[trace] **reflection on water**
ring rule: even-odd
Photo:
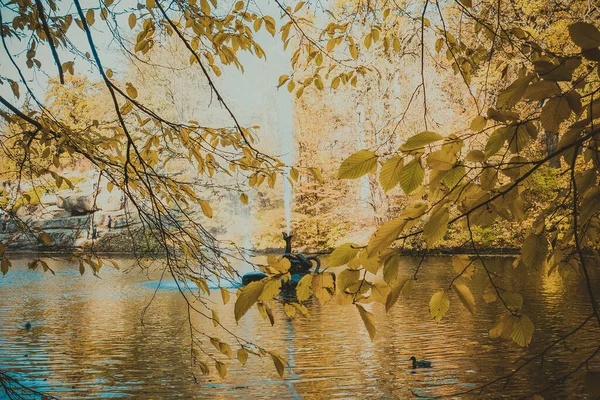
[[[451,394],[505,375],[518,365],[517,360],[537,353],[550,342],[582,321],[590,313],[584,286],[574,281],[564,281],[555,275],[547,277],[545,271],[532,271],[525,277],[510,279],[512,259],[491,257],[487,263],[506,278],[506,284],[525,295],[525,311],[536,325],[534,341],[529,349],[523,349],[510,342],[488,338],[487,333],[501,309],[497,304],[487,304],[479,300],[487,284],[483,271],[476,272],[471,285],[478,304],[476,318],[465,312],[456,297],[451,297],[451,309],[440,324],[428,318],[428,300],[434,291],[447,287],[452,270],[449,258],[431,257],[421,269],[421,277],[410,300],[400,300],[387,316],[382,306],[374,306],[378,332],[375,343],[371,343],[358,313],[353,306],[308,304],[312,318],[290,320],[275,306],[275,328],[264,322],[254,308],[236,325],[233,318],[233,300],[223,307],[218,290],[211,299],[219,310],[221,322],[234,328],[235,333],[285,357],[293,368],[280,380],[270,360],[251,356],[246,367],[231,361],[225,380],[213,373],[195,383],[190,372],[189,334],[186,323],[187,313],[185,304],[177,290],[159,290],[141,322],[142,312],[155,293],[157,274],[127,273],[105,268],[98,278],[88,273],[80,277],[77,268],[65,260],[47,260],[57,275],[26,271],[27,258],[13,260],[14,269],[0,280],[0,367],[29,386],[62,398],[100,398],[130,396],[138,398],[209,397],[219,399],[246,398],[404,398],[416,396]],[[591,325],[567,343],[577,351],[561,347],[546,357],[543,370],[538,363],[512,378],[507,386],[493,386],[494,398],[504,395],[509,398],[545,387],[553,379],[557,379],[579,362],[600,333]],[[577,374],[566,387],[545,393],[545,397],[585,397],[580,387],[582,376]],[[412,371],[408,359],[413,355],[433,361],[434,369]],[[404,258],[404,276],[410,274],[417,260]],[[195,323],[211,334],[216,331],[204,321],[194,316]],[[27,321],[34,323],[30,331],[23,327]],[[220,331],[219,337],[228,340]]]

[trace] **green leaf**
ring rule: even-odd
[[[441,290],[443,291],[436,292],[432,297],[429,304],[429,311],[432,318],[439,322],[447,312],[449,308],[449,299],[448,294],[446,290]]]
[[[521,251],[522,260],[526,267],[537,268],[541,266],[545,260],[548,253],[548,248],[549,244],[547,238],[543,233],[539,234],[531,233],[524,240]]]
[[[377,229],[377,230],[371,237],[367,247],[367,251],[369,255],[377,254],[378,253],[387,247],[396,240],[406,225],[406,218],[400,216],[385,223]]]
[[[259,297],[258,300],[265,303],[271,300],[280,293],[282,283],[282,279],[278,276],[276,276],[266,281]]]
[[[361,265],[364,269],[373,274],[377,274],[378,271],[381,264],[377,255],[369,256],[368,251],[363,251],[358,258],[353,260]]]
[[[394,188],[398,183],[400,179],[402,169],[404,165],[403,157],[399,156],[395,156],[386,161],[383,165],[381,170],[380,177],[380,181],[381,185],[385,192],[387,192]]]
[[[471,277],[474,271],[474,263],[471,261],[469,255],[454,255],[452,258],[452,263],[454,272],[458,274],[462,273],[461,277],[467,278]]]
[[[372,341],[374,340],[376,333],[376,328],[375,326],[373,314],[364,309],[360,304],[355,304],[363,321],[368,332],[371,340]]]
[[[465,158],[465,161],[476,162],[483,162],[485,159],[485,153],[480,150],[473,150],[469,152]]]
[[[346,288],[350,287],[356,283],[360,278],[360,270],[344,269],[337,277],[337,286],[338,292],[343,293]]]
[[[410,297],[413,288],[416,281],[413,279],[408,279],[394,286],[388,295],[386,301],[386,312],[390,310],[397,301],[400,296],[407,298]]]
[[[413,288],[416,281],[415,279],[407,279],[402,286],[401,295],[406,298],[410,297]]]
[[[532,339],[534,331],[534,325],[530,318],[525,315],[521,315],[513,324],[511,337],[513,341],[523,348],[529,345]]]
[[[540,61],[534,62],[535,71],[545,80],[562,81],[568,81],[572,80],[574,70],[581,64],[581,60],[578,56],[560,60],[556,63],[552,63],[547,61]]]
[[[442,182],[450,189],[454,188],[462,179],[466,174],[466,170],[464,165],[456,165],[455,167],[447,171],[444,175]]]
[[[447,208],[442,208],[433,214],[428,221],[424,224],[423,229],[423,233],[428,247],[432,247],[443,238],[447,230],[448,226],[449,217],[449,213]]]
[[[324,182],[323,178],[319,169],[318,168],[310,167],[309,170],[317,181],[321,184]]]
[[[473,315],[475,315],[476,309],[475,300],[470,290],[466,285],[458,283],[453,286],[458,298],[469,312]]]
[[[532,83],[526,90],[524,96],[525,98],[530,100],[539,101],[544,100],[551,97],[560,95],[562,93],[560,88],[556,82],[552,81],[541,80],[537,82]]]
[[[578,128],[573,128],[575,129],[570,129],[562,135],[557,146],[560,150],[560,148],[564,148],[570,145],[581,138],[582,129]],[[568,165],[572,165],[573,161],[576,156],[574,146],[572,146],[563,152],[562,156]]]
[[[596,48],[600,46],[600,32],[593,24],[582,22],[577,22],[577,23],[570,25],[568,29],[573,42],[584,50]]]
[[[355,258],[360,250],[360,246],[356,244],[352,243],[346,243],[337,247],[331,254],[328,260],[330,268],[331,267],[341,266],[346,264],[354,258]]]
[[[294,181],[298,181],[299,177],[299,173],[297,169],[292,167],[290,170],[290,175]]]
[[[262,292],[266,282],[264,280],[252,282],[240,289],[234,308],[234,314],[236,322],[240,320],[243,315],[254,305],[260,296]]]
[[[497,338],[501,337],[507,339],[511,339],[512,332],[514,324],[518,317],[510,315],[501,316],[499,320],[494,327],[490,329],[489,334],[489,338]]]
[[[487,123],[487,119],[485,117],[481,116],[477,116],[471,121],[470,128],[473,131],[477,132],[482,130],[486,128]]]
[[[502,298],[507,307],[508,307],[514,310],[519,310],[522,308],[523,304],[523,297],[518,293],[506,291],[501,294]]]
[[[373,171],[377,166],[377,156],[374,152],[366,150],[361,150],[345,159],[339,168],[338,173],[338,179],[355,179]]]
[[[401,293],[402,287],[404,285],[404,281],[394,286],[388,295],[386,301],[386,312],[387,312],[394,306],[397,301]]]
[[[407,140],[405,144],[400,147],[400,151],[409,151],[423,148],[427,145],[439,140],[443,139],[443,136],[437,133],[429,131],[425,131],[411,137]]]
[[[550,132],[556,132],[559,130],[560,124],[570,116],[571,110],[566,97],[560,96],[562,97],[553,97],[547,101],[542,109],[540,117],[541,122],[544,129]]]
[[[423,181],[425,174],[425,172],[421,164],[420,158],[415,158],[407,164],[404,167],[401,172],[400,179],[400,185],[405,194],[409,194],[415,190],[420,186]]]
[[[443,149],[436,151],[432,152],[428,155],[426,160],[429,167],[434,170],[439,170],[443,171],[448,170],[452,168],[456,162],[457,158],[455,154],[445,149]]]
[[[312,293],[312,286],[313,274],[307,274],[299,281],[296,287],[296,294],[297,300],[301,302],[309,299]]]
[[[367,247],[367,251],[369,255],[377,254],[386,248],[395,241],[405,227],[410,221],[414,222],[426,212],[427,208],[426,204],[421,202],[417,202],[411,204],[405,208],[399,216],[383,224],[371,237]]]
[[[516,79],[510,86],[501,92],[498,96],[496,104],[496,108],[501,109],[509,109],[515,106],[518,101],[522,98],[527,88],[527,87],[534,77],[533,73],[524,77]]]
[[[400,265],[400,254],[394,251],[392,255],[386,258],[384,262],[383,275],[384,281],[389,284],[391,284],[395,282],[397,278],[398,272]]]
[[[486,144],[484,152],[486,159],[490,158],[490,157],[498,152],[503,146],[506,140],[506,136],[507,128],[503,127],[495,130],[490,136]]]
[[[368,301],[375,302],[382,304],[385,304],[388,296],[391,290],[391,289],[386,283],[382,282],[378,282],[371,285],[370,290],[371,292],[368,298]]]
[[[315,296],[322,305],[329,301],[332,295],[335,294],[335,283],[333,279],[333,274],[328,272],[322,272],[324,273],[312,274],[312,290]]]
[[[529,134],[525,125],[521,124],[522,125],[512,126],[508,129],[508,133],[507,138],[509,146],[509,151],[512,153],[517,153],[523,151],[523,150],[529,142],[531,138],[530,134]]]
[[[494,167],[485,165],[480,175],[480,181],[481,189],[485,190],[489,190],[493,189],[496,185],[498,181],[498,171]]]

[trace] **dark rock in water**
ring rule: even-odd
[[[266,277],[266,274],[265,274],[261,272],[249,272],[251,273],[247,273],[242,276],[242,285],[244,286],[252,282],[261,280],[262,279]]]

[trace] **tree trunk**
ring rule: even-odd
[[[551,132],[545,131],[546,144],[547,154],[549,155],[553,153],[557,150],[558,144],[558,132]],[[558,156],[549,160],[549,166],[552,168],[560,168],[560,157]]]

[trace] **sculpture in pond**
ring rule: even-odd
[[[290,271],[291,274],[295,274],[308,273],[313,266],[313,260],[315,263],[315,272],[318,272],[320,267],[320,260],[315,256],[305,256],[300,253],[292,253],[291,242],[293,235],[289,235],[284,232],[283,234],[283,238],[286,243],[285,250],[283,256],[289,260],[291,264]]]
[[[289,271],[292,276],[289,283],[295,286],[302,276],[310,272],[311,268],[315,267],[315,272],[319,272],[320,264],[320,260],[315,256],[305,256],[300,253],[292,253],[291,241],[294,235],[289,235],[284,232],[283,234],[283,238],[286,244],[283,256],[289,260],[291,264]],[[249,272],[251,273],[244,274],[242,278],[242,285],[246,285],[251,282],[260,280],[267,276],[265,273],[259,272]]]

